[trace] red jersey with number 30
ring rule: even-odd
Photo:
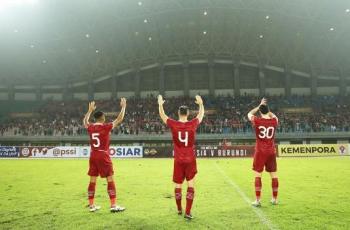
[[[167,126],[171,129],[174,148],[174,156],[176,161],[186,163],[194,161],[196,157],[195,148],[196,130],[199,124],[199,120],[196,118],[192,120],[187,122],[182,122],[171,119],[167,119]]]
[[[90,140],[91,152],[101,151],[109,153],[110,139],[110,133],[113,127],[113,123],[98,123],[96,124],[90,124],[87,129],[90,137]]]
[[[276,153],[275,144],[275,135],[276,129],[278,125],[278,119],[276,118],[269,119],[259,118],[253,115],[252,119],[252,123],[255,130],[256,140],[256,145],[255,150],[257,153],[266,154],[274,154]]]

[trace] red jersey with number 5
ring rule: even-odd
[[[196,118],[190,121],[184,122],[176,121],[172,119],[167,119],[167,126],[171,129],[174,148],[174,156],[176,161],[187,163],[194,161],[196,157],[195,148],[196,130],[199,124],[199,120]]]
[[[109,153],[110,139],[110,134],[113,127],[112,123],[98,123],[94,124],[90,124],[87,129],[90,137],[90,140],[91,152],[101,151]]]
[[[276,118],[269,119],[259,118],[255,116],[253,116],[252,121],[253,126],[255,130],[256,140],[256,145],[255,150],[257,153],[266,154],[274,154],[276,153],[275,142],[275,135],[276,129],[278,125],[278,119]]]

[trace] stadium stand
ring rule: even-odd
[[[280,120],[279,133],[289,133],[300,132],[304,133],[350,131],[350,99],[334,96],[321,96],[317,97],[301,96],[286,97],[282,96],[269,97],[271,109],[276,112]],[[15,113],[11,111],[0,121],[0,135],[31,136],[74,136],[85,135],[86,131],[82,126],[82,119],[87,105],[87,101],[67,101],[63,102],[53,101],[45,101],[28,113],[28,109],[21,112],[17,109]],[[246,117],[246,113],[260,99],[253,96],[232,97],[228,96],[220,96],[216,97],[204,97],[207,114],[203,123],[197,133],[210,134],[246,133],[251,131],[251,127]],[[168,131],[160,121],[158,117],[158,109],[155,96],[151,95],[145,98],[129,98],[128,102],[126,119],[120,127],[114,131],[114,135],[162,134]],[[194,114],[197,109],[192,98],[178,97],[166,98],[165,108],[170,117],[176,117],[177,108],[183,104],[189,105]],[[113,117],[119,109],[118,101],[114,100],[97,101],[98,108],[106,112],[109,118]]]

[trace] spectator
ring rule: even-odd
[[[350,100],[338,97],[328,96],[322,96],[315,98],[303,96],[293,96],[289,97],[275,96],[269,97],[270,107],[279,116],[280,125],[277,131],[282,133],[291,132],[326,132],[350,131]],[[9,116],[0,123],[0,135],[5,136],[9,135],[34,136],[71,136],[86,135],[86,131],[82,125],[82,118],[86,109],[87,102],[76,101],[64,102],[58,102],[48,101],[34,113],[31,117],[21,118],[12,118]],[[251,132],[251,126],[245,115],[250,108],[261,99],[253,96],[245,96],[234,98],[229,96],[212,98],[204,97],[207,114],[198,130],[199,133],[214,134],[244,133]],[[134,135],[143,134],[158,135],[163,134],[168,130],[160,121],[158,114],[158,108],[156,98],[151,96],[141,99],[135,98],[129,98],[126,115],[123,123],[118,128],[113,131],[113,135]],[[165,107],[171,117],[177,117],[177,109],[180,105],[187,104],[193,112],[198,109],[194,102],[194,98],[180,97],[171,97],[166,99]],[[109,117],[111,119],[117,115],[114,111],[119,109],[117,100],[96,101],[99,109],[105,111]],[[296,112],[289,112],[294,109]]]

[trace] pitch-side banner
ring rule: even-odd
[[[254,153],[255,147],[251,145],[237,145],[235,146],[201,146],[197,147],[196,151],[197,157],[229,157],[233,158],[240,157],[250,157],[254,155]]]
[[[233,158],[240,157],[249,157],[253,156],[254,152],[254,146],[242,145],[240,146],[225,146],[227,147],[219,146],[200,146],[196,147],[195,153],[197,157],[207,158],[216,157],[235,157]],[[173,157],[173,148],[170,146],[166,147],[144,147],[144,157],[147,158],[169,158]]]
[[[307,144],[305,145],[278,145],[278,152],[280,157],[297,156],[330,156],[349,155],[349,145],[347,144]]]
[[[19,149],[18,147],[8,146],[0,146],[0,158],[4,157],[9,158],[13,158],[13,157],[15,158],[19,156]]]
[[[173,148],[169,146],[167,147],[144,147],[143,152],[143,157],[146,158],[169,158],[173,157]]]
[[[65,157],[63,158],[79,157],[80,155],[79,147],[60,146],[56,146],[54,147],[20,147],[20,157],[26,158],[28,157],[37,158],[35,157],[42,158],[58,158]]]
[[[142,158],[143,156],[143,147],[141,146],[111,146],[109,150],[109,153],[110,157],[115,158]],[[80,157],[89,157],[90,155],[90,147],[80,147]]]

